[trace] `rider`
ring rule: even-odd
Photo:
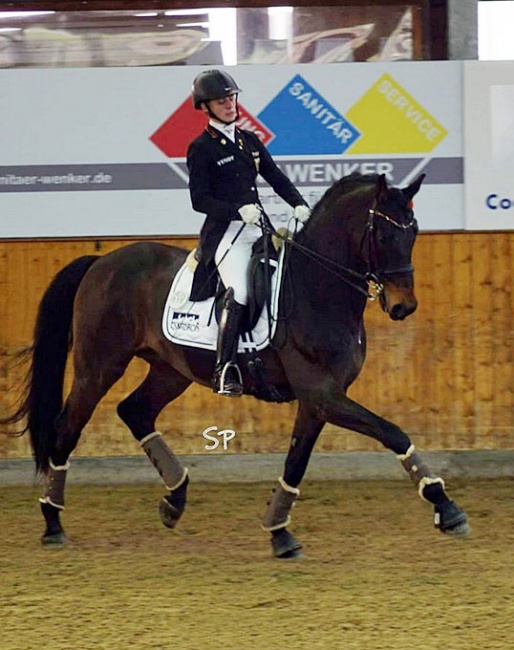
[[[191,300],[202,300],[214,294],[216,286],[216,268],[226,289],[218,336],[216,365],[213,381],[215,392],[230,396],[240,396],[243,391],[240,372],[236,364],[237,348],[243,311],[248,299],[247,272],[253,244],[262,234],[259,226],[262,210],[255,179],[259,173],[280,197],[293,207],[295,218],[303,223],[308,219],[310,211],[305,201],[288,178],[281,172],[260,140],[252,131],[237,129],[239,88],[232,76],[222,70],[207,70],[199,74],[193,81],[192,96],[195,109],[202,110],[209,119],[206,130],[189,145],[187,156],[190,193],[193,209],[206,215],[200,234],[198,254],[199,263],[195,273],[191,295]]]

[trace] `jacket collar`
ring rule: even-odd
[[[210,124],[206,128],[206,132],[216,141],[220,143],[221,146],[226,147],[230,152],[236,151],[240,154],[244,155],[253,161],[253,157],[249,151],[245,148],[245,141],[242,133],[236,126],[235,131],[235,142],[233,142],[224,134]]]
[[[224,137],[233,142],[235,141],[235,135],[236,127],[235,122],[226,125],[221,123],[215,122],[212,118],[209,122],[209,126],[221,133]]]

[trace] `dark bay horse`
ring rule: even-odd
[[[446,494],[443,480],[431,472],[404,431],[351,400],[345,393],[362,368],[367,348],[363,317],[372,284],[377,291],[383,310],[394,320],[402,320],[414,312],[417,306],[414,290],[411,256],[418,229],[411,203],[423,180],[423,175],[402,190],[388,185],[384,176],[351,175],[336,182],[319,201],[304,228],[286,242],[287,263],[283,281],[277,326],[271,345],[259,353],[239,355],[246,394],[273,401],[298,401],[298,408],[284,469],[263,517],[263,529],[269,532],[275,557],[291,557],[300,554],[300,545],[289,531],[290,513],[318,436],[326,422],[362,433],[376,440],[395,453],[416,486],[421,497],[433,505],[435,526],[443,533],[462,537],[469,533],[466,515]],[[134,355],[148,362],[149,372],[140,386],[118,405],[117,411],[161,475],[168,492],[159,505],[163,524],[173,528],[185,509],[188,480],[187,471],[154,427],[160,411],[185,391],[193,381],[209,387],[215,360],[214,352],[175,345],[166,340],[161,329],[162,314],[170,283],[186,259],[188,251],[156,243],[143,242],[126,246],[104,256],[81,256],[60,271],[48,287],[39,307],[25,389],[17,412],[2,420],[3,424],[23,423],[23,431],[29,431],[36,467],[45,476],[41,507],[47,525],[41,541],[45,544],[63,544],[66,539],[60,520],[70,456],[98,402],[125,371]],[[74,375],[71,390],[63,405],[63,383],[66,361],[72,344],[74,353]]]

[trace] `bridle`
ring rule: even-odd
[[[406,266],[389,269],[380,269],[376,261],[378,257],[375,230],[375,218],[381,218],[405,233],[417,223],[414,216],[408,223],[404,224],[397,221],[388,215],[376,209],[376,206],[368,209],[368,218],[363,235],[362,246],[367,238],[368,244],[368,250],[367,269],[366,273],[360,273],[342,265],[334,260],[312,250],[296,241],[292,237],[283,235],[274,229],[268,218],[262,220],[263,231],[274,235],[316,262],[325,269],[362,294],[371,301],[379,300],[385,288],[380,278],[411,273],[415,270],[411,262]],[[363,288],[357,281],[365,282],[367,288]]]
[[[374,208],[370,208],[368,212],[368,220],[365,230],[364,237],[368,236],[368,276],[371,276],[383,287],[378,279],[382,277],[390,277],[409,273],[413,273],[414,269],[412,262],[402,267],[381,269],[375,264],[378,257],[376,247],[375,224],[375,217],[381,218],[395,227],[405,232],[412,228],[416,223],[414,215],[409,222],[404,224],[397,221],[391,217]]]

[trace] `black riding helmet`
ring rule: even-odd
[[[192,96],[195,109],[200,109],[202,103],[240,93],[241,89],[237,85],[232,76],[225,72],[220,70],[209,70],[201,73],[193,80]]]

